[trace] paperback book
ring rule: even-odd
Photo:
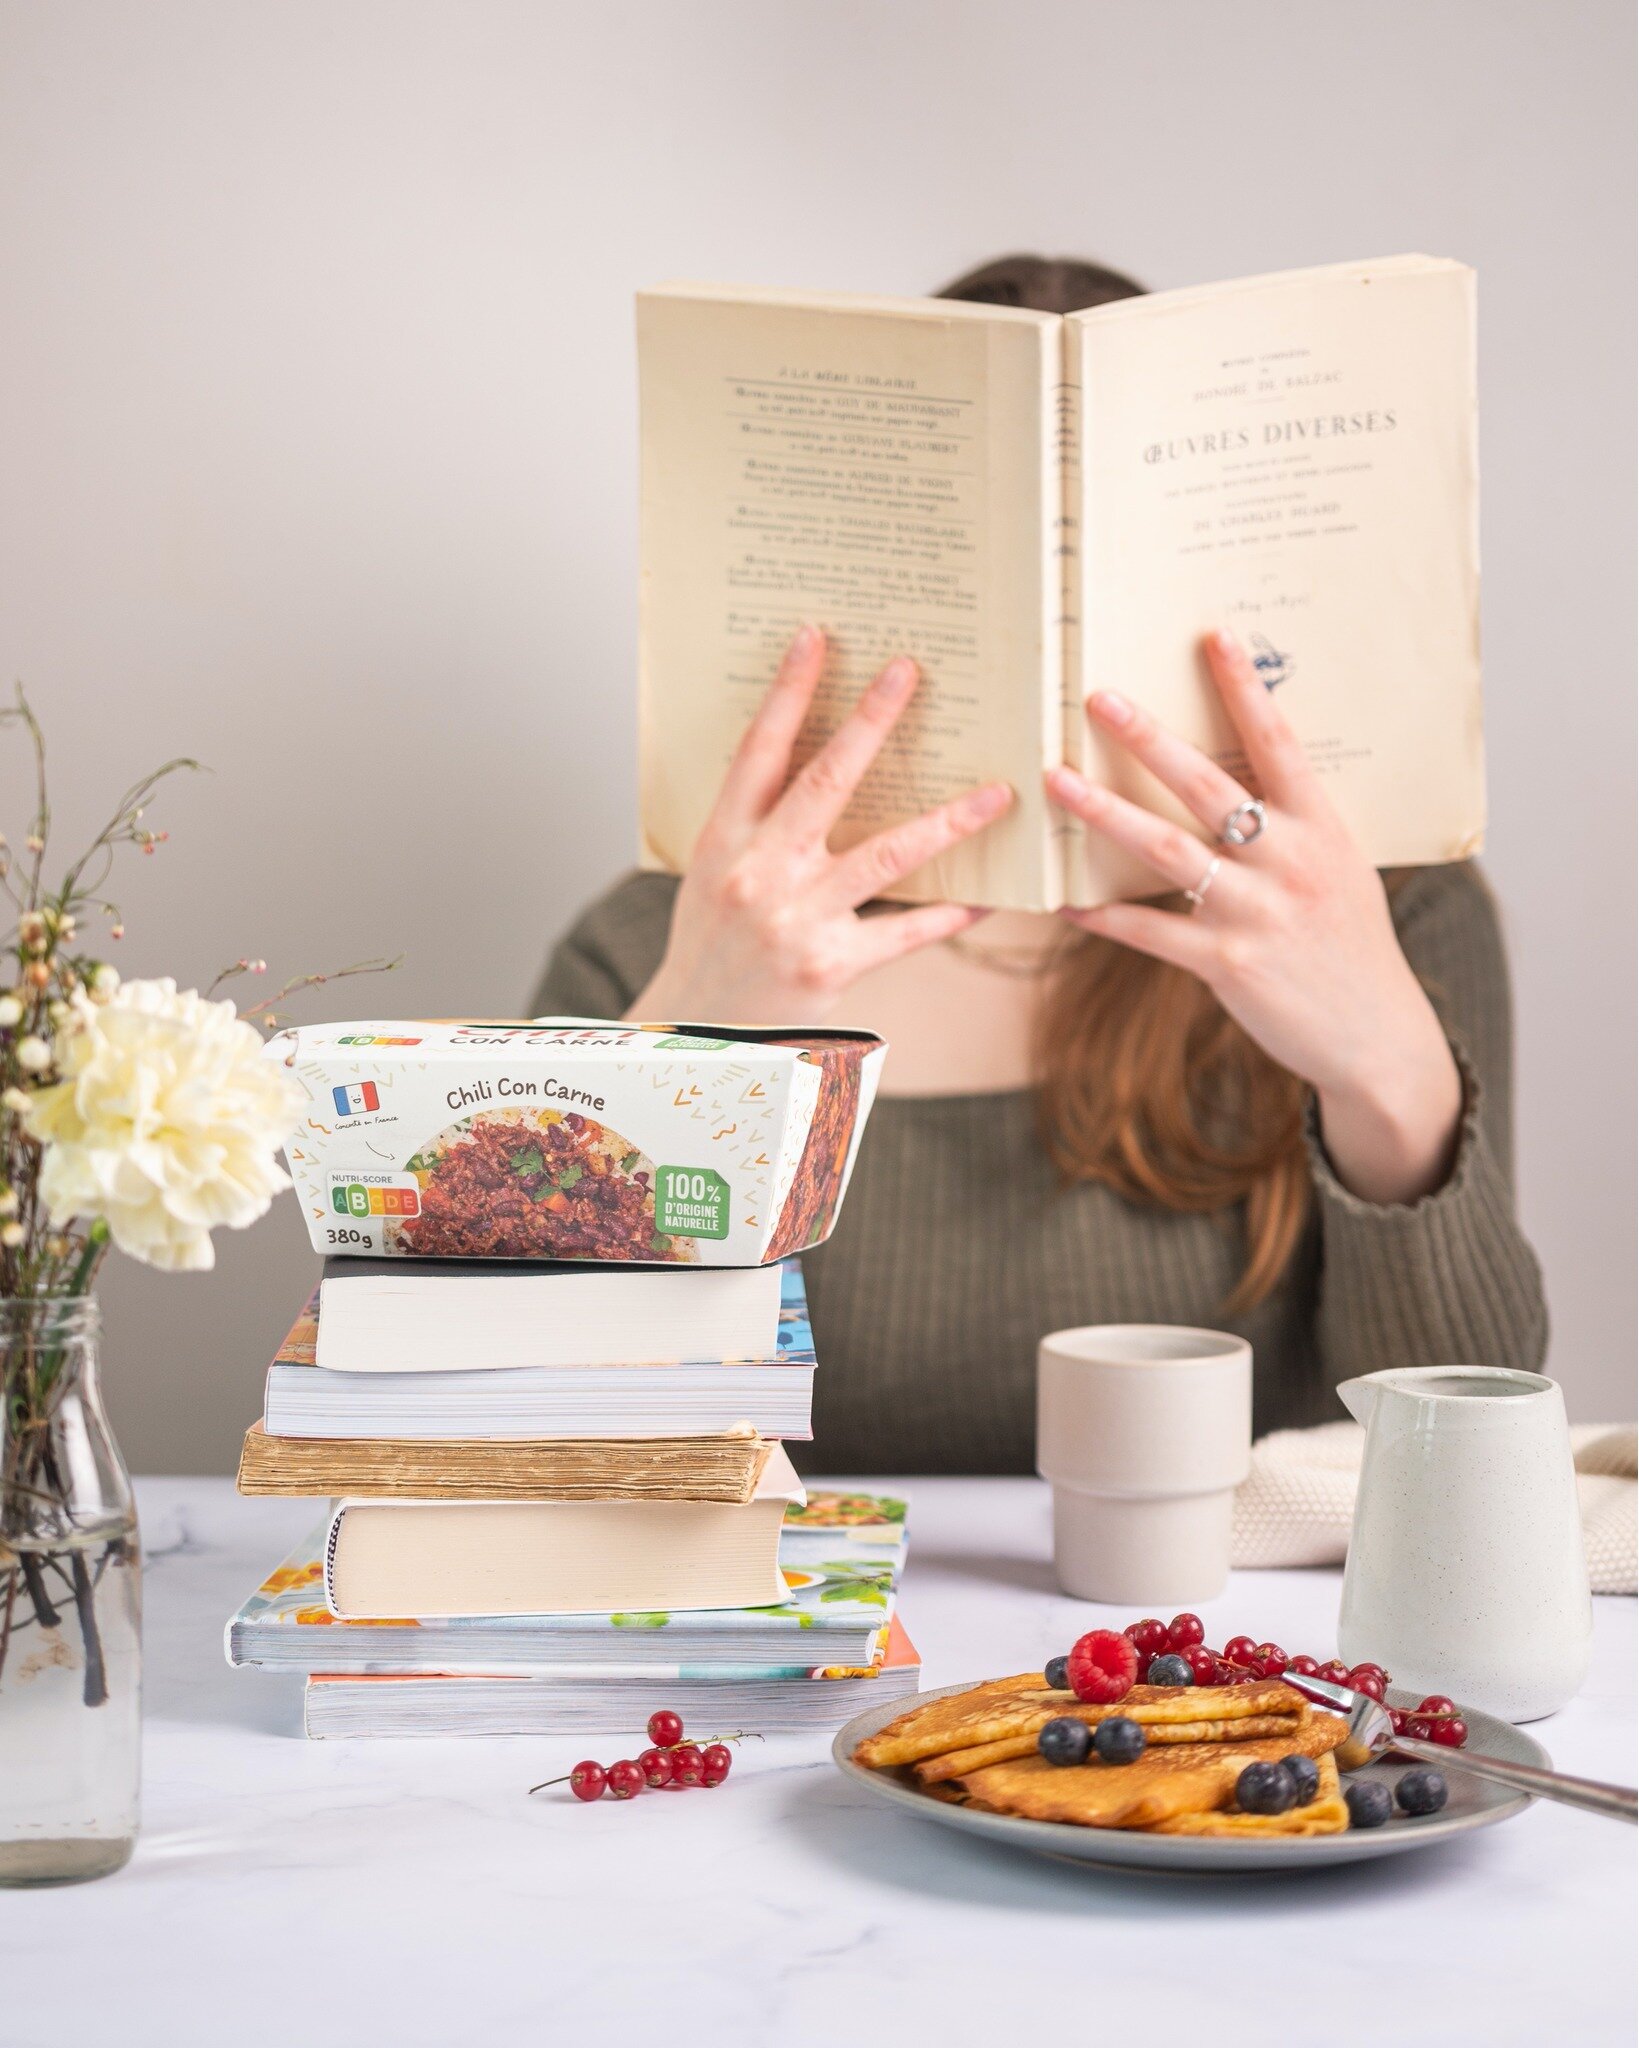
[[[763,1438],[809,1439],[815,1353],[800,1265],[793,1259],[780,1266],[780,1301],[773,1353],[750,1360],[673,1359],[640,1364],[541,1366],[402,1372],[335,1372],[317,1364],[322,1299],[317,1290],[272,1361],[266,1385],[263,1424],[269,1438],[404,1439],[597,1438],[720,1435],[744,1424]]]
[[[776,1445],[749,1503],[664,1500],[411,1501],[386,1499],[342,1501],[331,1517],[324,1548],[326,1601],[338,1618],[359,1619],[409,1612],[425,1619],[469,1616],[605,1614],[613,1610],[705,1610],[779,1603],[786,1591],[779,1564],[781,1527],[786,1508],[804,1503],[803,1489],[784,1449]]]
[[[918,1690],[921,1660],[896,1617],[885,1631],[880,1660],[860,1666],[753,1666],[706,1671],[687,1665],[634,1675],[628,1670],[585,1670],[572,1675],[379,1673],[349,1675],[316,1673],[307,1680],[304,1704],[305,1733],[311,1738],[478,1735],[509,1736],[636,1731],[659,1703],[679,1710],[689,1730],[746,1727],[764,1733],[837,1726],[870,1703],[898,1699]]]
[[[891,1497],[816,1493],[786,1517],[778,1546],[785,1598],[775,1605],[731,1610],[625,1611],[599,1615],[511,1615],[433,1620],[410,1617],[339,1621],[325,1602],[323,1524],[268,1577],[227,1624],[225,1647],[229,1664],[307,1672],[552,1673],[619,1667],[637,1676],[685,1669],[706,1674],[750,1668],[869,1665],[879,1654],[881,1634],[893,1616],[905,1551],[904,1503]]]

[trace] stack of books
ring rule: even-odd
[[[893,1613],[906,1542],[903,1503],[874,1495],[806,1494],[783,1444],[809,1438],[815,1356],[798,1258],[741,1266],[422,1256],[402,1241],[386,1256],[334,1257],[269,1370],[263,1416],[245,1434],[239,1490],[328,1500],[325,1521],[263,1581],[227,1626],[230,1663],[304,1672],[309,1736],[637,1731],[658,1705],[673,1705],[690,1725],[772,1730],[840,1724],[865,1701],[915,1691],[920,1662]]]

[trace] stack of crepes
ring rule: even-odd
[[[874,1769],[904,1769],[931,1795],[1014,1817],[1156,1833],[1244,1837],[1338,1834],[1350,1825],[1333,1753],[1344,1741],[1347,1726],[1340,1716],[1317,1710],[1279,1679],[1224,1687],[1134,1686],[1120,1702],[1096,1706],[1044,1685],[1040,1671],[985,1682],[965,1692],[924,1701],[858,1745],[854,1761]],[[1122,1715],[1144,1727],[1147,1747],[1132,1764],[1105,1763],[1095,1753],[1085,1765],[1053,1766],[1038,1753],[1037,1738],[1045,1723],[1062,1715],[1095,1724]],[[1320,1786],[1313,1801],[1278,1815],[1246,1814],[1235,1809],[1236,1781],[1249,1763],[1279,1761],[1297,1753],[1316,1759]]]

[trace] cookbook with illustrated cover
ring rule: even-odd
[[[421,1621],[412,1617],[341,1622],[324,1604],[322,1526],[263,1581],[228,1624],[225,1645],[229,1663],[317,1672],[626,1669],[720,1672],[726,1668],[861,1667],[880,1655],[881,1632],[892,1618],[905,1549],[904,1503],[891,1497],[818,1493],[788,1516],[780,1541],[780,1568],[788,1590],[784,1603],[764,1608],[580,1615],[517,1615]]]

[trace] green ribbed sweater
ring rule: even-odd
[[[1415,871],[1395,894],[1394,916],[1404,950],[1437,1006],[1464,1068],[1466,1101],[1459,1153],[1446,1185],[1410,1206],[1377,1206],[1356,1198],[1335,1179],[1311,1123],[1310,1153],[1315,1199],[1302,1243],[1277,1289],[1247,1316],[1226,1318],[1221,1307],[1241,1267],[1241,1218],[1188,1216],[1134,1204],[1100,1186],[1063,1187],[1037,1139],[1029,1092],[877,1100],[847,1198],[833,1238],[804,1257],[818,1355],[813,1446],[799,1464],[832,1473],[1026,1473],[1033,1469],[1035,1351],[1043,1333],[1082,1324],[1150,1320],[1239,1330],[1254,1346],[1256,1432],[1339,1418],[1336,1383],[1381,1366],[1476,1362],[1537,1369],[1544,1355],[1547,1321],[1539,1267],[1515,1220],[1512,1186],[1510,1001],[1506,965],[1492,899],[1473,869],[1458,865]],[[531,1013],[621,1017],[651,976],[663,952],[676,881],[646,873],[625,878],[591,906],[555,947]]]

